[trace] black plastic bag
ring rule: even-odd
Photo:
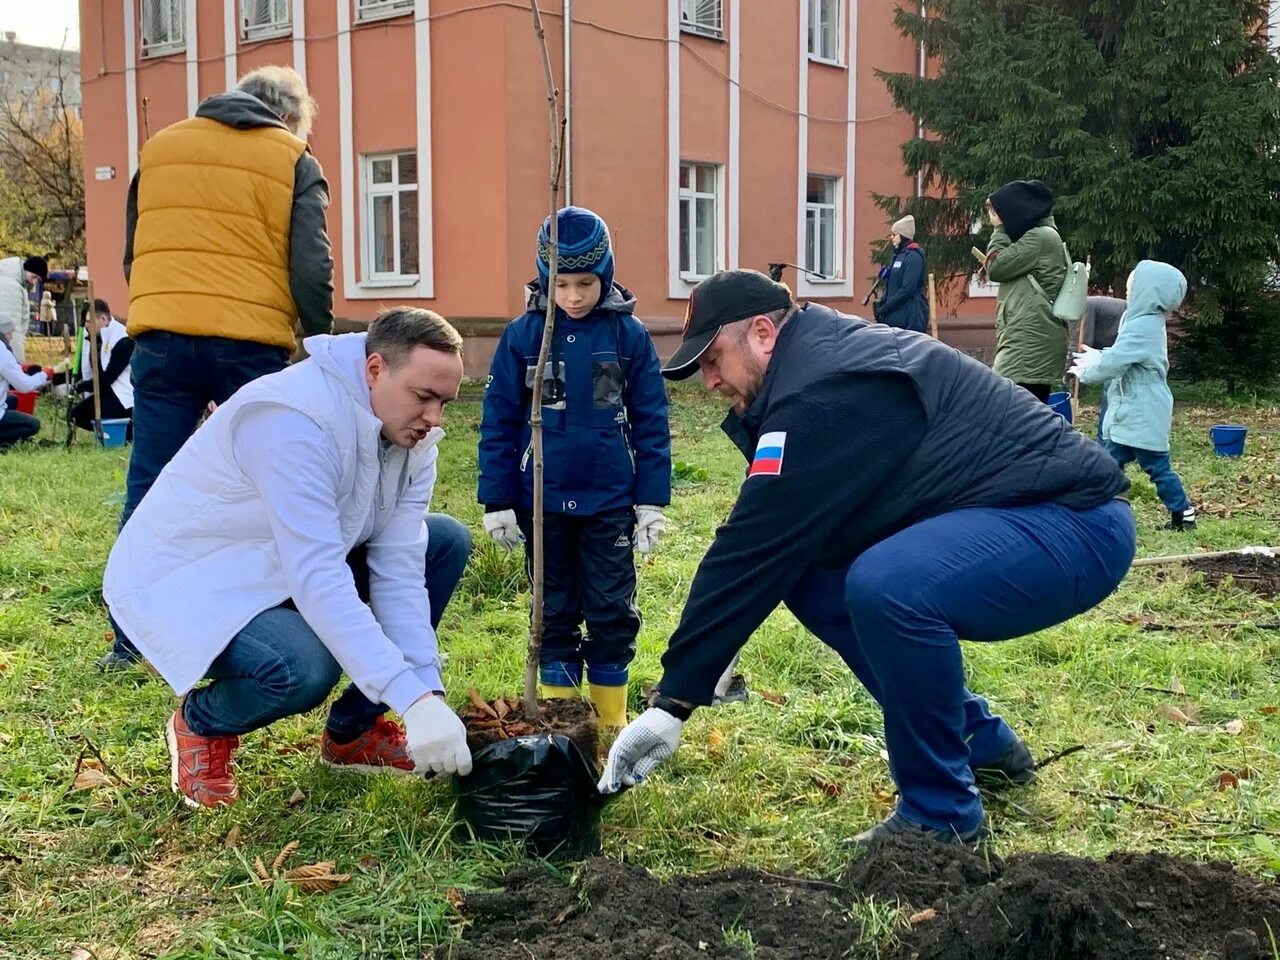
[[[575,858],[598,854],[600,847],[600,816],[604,799],[597,789],[598,773],[576,744],[563,735],[530,735],[498,741],[473,752],[473,772],[468,776],[454,778],[458,812],[478,840],[522,842],[536,856]]]

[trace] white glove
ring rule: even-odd
[[[485,513],[483,517],[483,525],[486,532],[494,541],[507,550],[511,550],[518,546],[522,539],[517,522],[514,510],[510,509]]]
[[[1082,345],[1082,352],[1074,354],[1074,360],[1068,371],[1069,374],[1077,378],[1086,373],[1099,362],[1101,351],[1086,345]]]
[[[55,373],[65,373],[69,371],[73,363],[73,358],[69,357],[66,357],[53,366]]]
[[[466,732],[462,721],[448,706],[444,698],[436,695],[428,695],[421,698],[409,707],[402,716],[406,730],[409,753],[415,764],[415,773],[456,774],[466,776],[472,771],[472,757],[466,742]]]
[[[610,795],[625,786],[635,786],[663,762],[673,756],[678,746],[684,722],[664,710],[651,707],[623,729],[611,747],[603,775],[598,784],[599,792]]]
[[[637,505],[635,509],[636,517],[635,542],[638,551],[643,555],[647,555],[654,547],[665,531],[665,520],[663,508],[658,506],[648,505]]]

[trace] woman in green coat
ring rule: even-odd
[[[995,228],[987,250],[985,273],[990,281],[999,284],[996,319],[996,353],[993,369],[1046,402],[1052,389],[1062,383],[1067,358],[1068,342],[1066,325],[1052,315],[1052,305],[1066,277],[1066,253],[1051,213],[1054,198],[1048,188],[1038,180],[1009,182],[994,192],[987,201],[987,212]]]

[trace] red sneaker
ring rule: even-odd
[[[326,729],[321,740],[321,762],[330,767],[372,774],[386,773],[400,775],[413,774],[415,766],[407,748],[406,737],[401,725],[380,716],[371,729],[348,743],[335,743]]]
[[[230,805],[238,799],[238,790],[231,768],[231,754],[239,745],[239,738],[235,736],[204,737],[195,733],[186,725],[180,705],[167,724],[166,735],[171,762],[171,786],[187,806],[194,808]]]

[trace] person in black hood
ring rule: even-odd
[[[975,776],[1026,784],[1035,777],[1031,754],[1008,725],[967,689],[959,637],[988,642],[1022,636],[1062,622],[1101,602],[1122,580],[1135,553],[1136,532],[1123,472],[1098,445],[1079,434],[1042,403],[980,363],[928,336],[856,320],[814,303],[798,308],[786,287],[751,270],[717,273],[693,288],[682,346],[662,369],[665,376],[682,380],[701,369],[705,384],[733,403],[723,427],[750,464],[732,511],[698,568],[648,709],[614,742],[599,788],[607,793],[637,782],[676,752],[683,722],[696,706],[711,704],[716,682],[731,659],[780,602],[844,659],[883,710],[889,764],[901,798],[895,814],[854,838],[860,844],[893,833],[922,832],[947,842],[981,840],[986,824]]]
[[[1068,257],[1052,215],[1053,195],[1039,180],[1006,183],[990,196],[987,209],[994,228],[984,269],[988,280],[1000,284],[997,302],[995,371],[1028,390],[1044,402],[1053,388],[1062,382],[1067,360],[1067,327],[1053,315],[1052,306],[1066,277]]]

